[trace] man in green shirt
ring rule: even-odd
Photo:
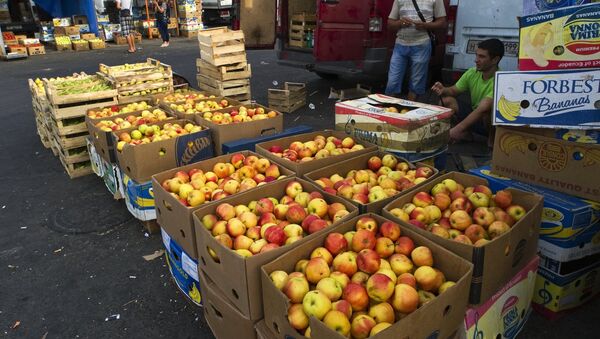
[[[491,129],[491,114],[493,107],[494,85],[494,76],[496,71],[498,71],[498,65],[504,54],[504,45],[499,39],[489,39],[481,42],[476,50],[475,67],[471,68],[464,73],[454,86],[448,87],[444,87],[440,82],[436,82],[431,89],[441,97],[443,106],[451,108],[460,120],[450,131],[450,137],[451,141],[455,141],[468,140],[471,134],[471,130],[478,124],[482,124],[486,132],[489,133]],[[471,104],[468,109],[461,110],[455,97],[467,91],[470,95]]]

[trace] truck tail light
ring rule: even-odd
[[[447,29],[447,36],[446,43],[449,44],[454,44],[455,42],[455,32],[457,12],[457,5],[450,5],[449,8],[447,15],[447,20],[448,24]]]

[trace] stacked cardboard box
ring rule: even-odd
[[[201,90],[217,95],[231,98],[244,103],[249,103],[251,99],[251,90],[250,85],[251,69],[246,59],[244,32],[231,30],[225,27],[209,29],[199,31],[198,36],[201,58],[197,60],[197,75],[198,85]]]
[[[0,22],[10,22],[10,14],[8,6],[8,0],[0,0]]]
[[[196,37],[199,30],[202,29],[202,4],[200,0],[177,0],[177,12],[178,17],[180,34],[185,37]]]
[[[520,17],[519,72],[500,72],[496,73],[493,124],[497,126],[493,155],[491,175],[507,177],[515,180],[511,185],[518,185],[529,191],[543,191],[546,198],[540,245],[541,260],[534,302],[549,317],[558,317],[566,310],[577,306],[599,292],[598,278],[594,278],[595,268],[585,264],[587,257],[596,251],[598,236],[598,204],[594,201],[600,201],[600,179],[595,175],[600,169],[600,148],[598,141],[600,107],[597,102],[600,92],[598,84],[599,71],[598,40],[586,30],[596,24],[593,14],[600,12],[600,3],[567,7]],[[565,293],[573,283],[584,278],[586,287],[585,296]],[[568,273],[559,271],[559,267],[577,267]],[[532,185],[515,182],[521,181]]]

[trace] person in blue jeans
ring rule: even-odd
[[[162,39],[164,43],[159,47],[169,47],[169,40],[168,23],[169,19],[168,10],[168,6],[167,1],[156,0],[154,1],[155,11],[155,15],[156,23]]]
[[[410,66],[409,88],[408,99],[415,101],[418,95],[423,95],[427,89],[428,66],[432,51],[431,43],[428,32],[445,28],[447,24],[444,4],[443,0],[395,0],[388,18],[388,29],[397,32],[396,42],[390,62],[387,85],[385,93],[389,95],[399,95],[402,91],[403,80],[407,70]],[[425,21],[421,20],[421,15]]]

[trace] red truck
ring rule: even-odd
[[[396,33],[387,30],[387,20],[394,0],[279,0],[278,10],[276,51],[281,64],[305,68],[314,72],[322,77],[333,77],[337,75],[363,75],[379,77],[386,77],[389,61],[394,44]],[[308,34],[309,41],[301,44],[290,41],[290,20],[298,13],[316,13],[316,19]],[[438,31],[438,44],[431,61],[430,74],[437,79],[442,67],[447,31]],[[449,0],[444,0],[449,24],[448,32],[452,33],[453,18],[448,7]]]

